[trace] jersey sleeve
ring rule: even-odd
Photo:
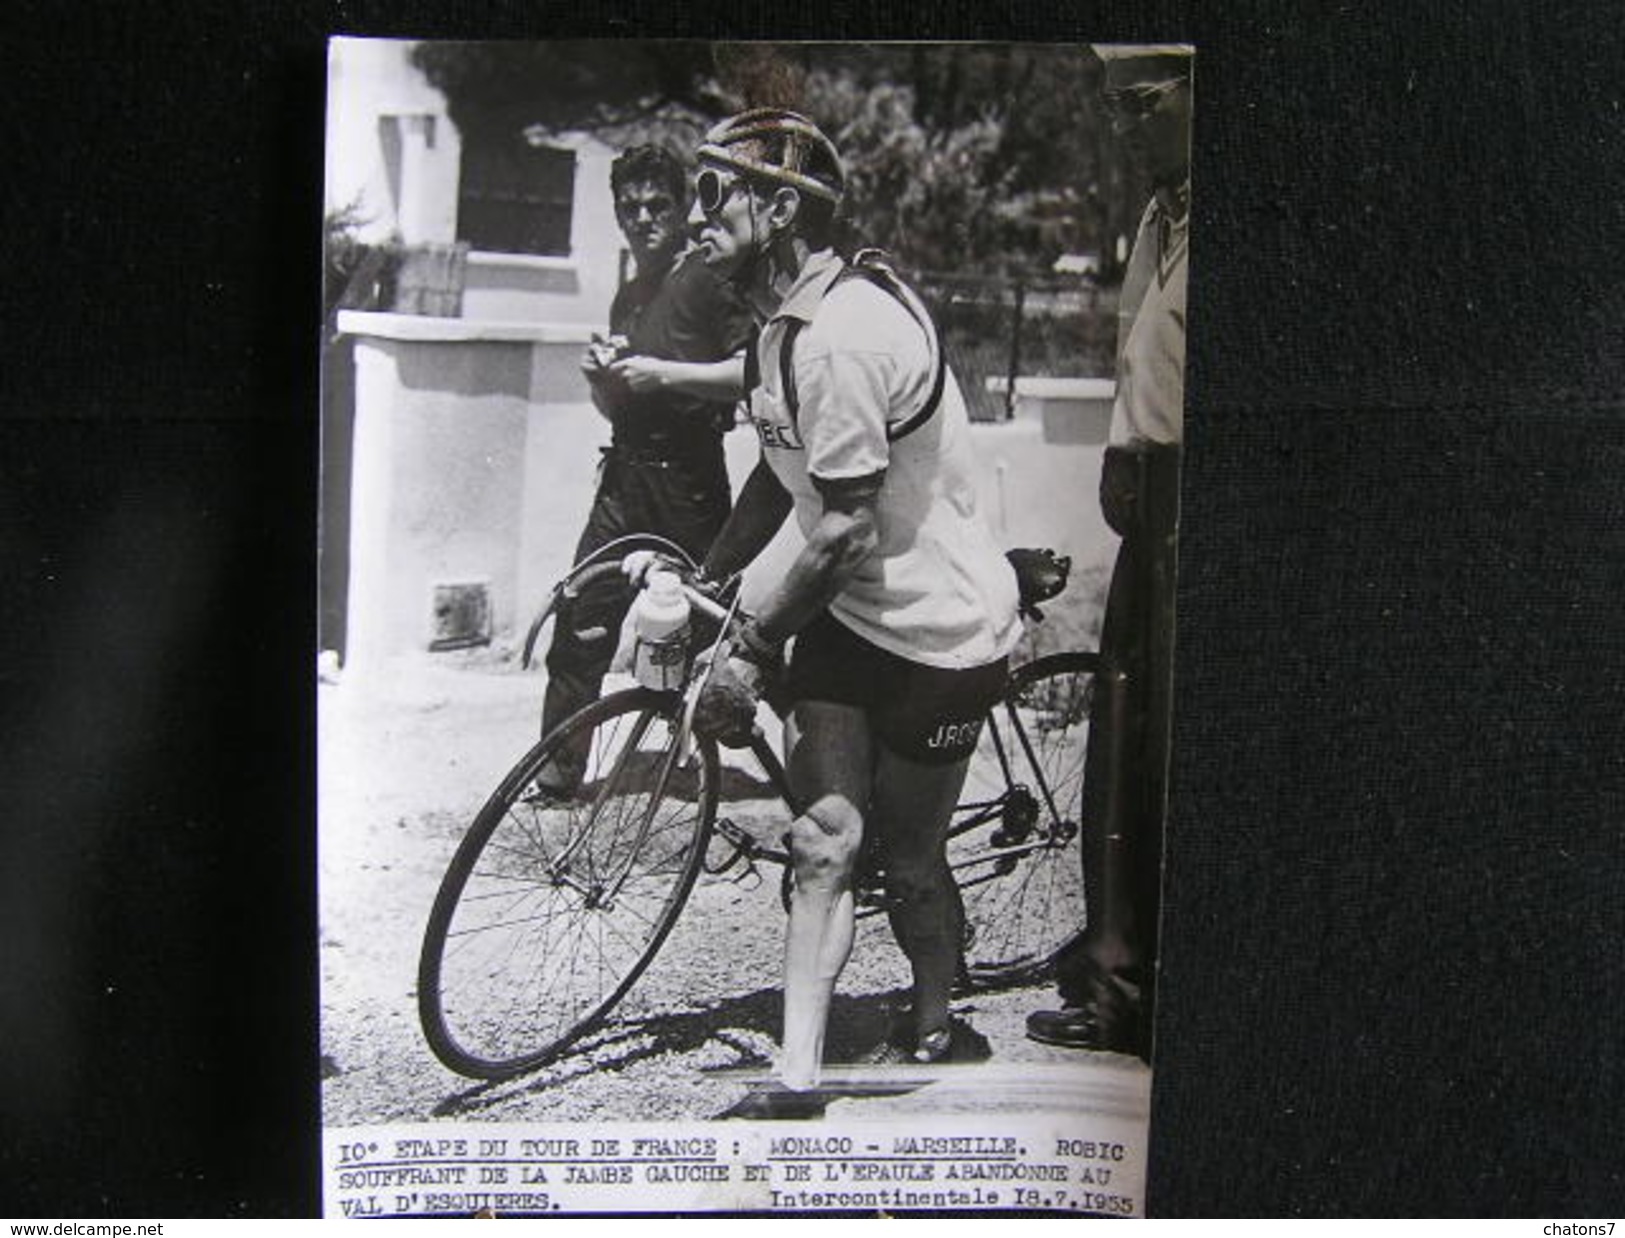
[[[887,423],[894,358],[885,351],[833,346],[805,337],[798,346],[795,375],[800,407],[799,428],[805,448],[808,473],[816,481],[839,481],[872,476],[885,471],[889,461]]]

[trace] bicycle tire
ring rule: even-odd
[[[1033,980],[1048,972],[1058,954],[1082,935],[1086,917],[1082,855],[1084,764],[1098,655],[1082,651],[1049,655],[1012,671],[1008,688],[982,731],[950,833],[948,855],[964,905],[966,974],[974,986]]]
[[[668,935],[699,874],[715,817],[718,763],[715,745],[697,741],[693,763],[680,763],[673,751],[681,702],[675,695],[634,688],[605,697],[576,713],[539,742],[513,767],[478,813],[447,868],[426,927],[418,974],[418,1009],[426,1039],[437,1058],[457,1073],[480,1079],[502,1079],[544,1064],[601,1024],[652,961]],[[579,792],[567,800],[534,796],[535,780],[551,755],[586,732],[589,763]]]

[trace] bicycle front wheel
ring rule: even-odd
[[[714,745],[700,742],[689,755],[677,751],[679,700],[673,695],[634,688],[605,698],[580,711],[548,735],[514,767],[480,811],[452,860],[430,914],[419,966],[418,1006],[426,1038],[437,1057],[455,1071],[476,1078],[503,1078],[546,1062],[601,1023],[654,958],[681,910],[701,867],[716,808],[717,759]],[[542,794],[537,777],[560,752],[587,756],[584,778],[574,795]]]
[[[1081,849],[1085,756],[1098,659],[1092,652],[1052,654],[1013,671],[1004,697],[991,712],[971,763],[949,839],[948,859],[961,892],[965,914],[965,960],[973,984],[1037,978],[1062,949],[1081,935],[1086,915]]]

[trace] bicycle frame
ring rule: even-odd
[[[1005,792],[993,799],[958,805],[944,840],[953,840],[993,821],[1001,820],[1015,797],[1032,793],[1014,778],[999,731],[998,706],[993,707],[986,720],[1003,776]],[[1059,836],[1063,823],[1050,787],[1045,783],[1038,760],[1031,761],[1053,830],[1034,841],[992,846],[948,866],[953,873],[995,864],[1064,844],[1068,838]],[[792,861],[788,851],[759,842],[725,817],[719,817],[715,830],[735,849],[727,861],[709,870],[714,874],[725,872],[742,858],[749,864],[759,860],[788,869]],[[782,760],[760,728],[755,729],[747,746],[792,816],[800,814]],[[860,899],[859,918],[875,915],[886,908],[879,894],[882,872],[860,867],[858,879]],[[1012,709],[1007,723],[1029,756],[1033,758],[1031,740]],[[993,870],[969,880],[958,880],[961,890],[999,878],[1004,872]]]
[[[692,660],[681,690],[630,689],[611,693],[573,715],[523,755],[485,802],[451,860],[431,911],[419,963],[419,1012],[430,1047],[450,1068],[477,1078],[502,1078],[551,1059],[604,1021],[655,958],[702,873],[722,874],[742,863],[752,875],[759,860],[781,868],[780,898],[791,897],[792,859],[773,824],[782,803],[785,826],[802,810],[771,727],[754,726],[738,743],[767,781],[738,800],[737,821],[718,814],[722,787],[717,739],[691,734],[693,712],[710,670],[728,658],[738,598],[726,607],[685,584],[691,608],[721,628],[708,657]],[[1078,837],[1083,825],[1082,730],[1099,660],[1084,650],[1038,658],[1013,670],[970,765],[970,786],[988,788],[956,806],[945,829],[945,864],[963,900],[960,969],[966,985],[1031,981],[1082,931],[1084,916]],[[604,735],[591,789],[550,806],[537,776],[565,742]],[[528,636],[527,651],[549,614],[596,584],[615,588],[626,549],[661,548],[650,539],[633,538],[578,565],[558,583]],[[873,830],[853,876],[856,913],[865,919],[893,908]],[[581,947],[595,951],[595,966],[578,971],[574,962]],[[605,930],[589,942],[586,916],[604,917]],[[547,845],[545,820],[561,828],[556,849]],[[693,797],[674,790],[697,773]],[[666,814],[674,794],[693,807]]]
[[[996,845],[948,864],[951,873],[986,867],[986,873],[957,882],[963,890],[998,878],[1006,872],[994,866],[1041,850],[1064,845],[1070,836],[1061,835],[1064,822],[1052,790],[1045,781],[1030,738],[1009,702],[1001,701],[990,710],[985,722],[1000,768],[1005,791],[993,799],[957,805],[944,841],[950,841],[1006,815],[1019,797],[1032,797],[1032,791],[1015,778],[999,722],[1000,704],[1006,709],[1009,730],[1021,746],[1038,783],[1041,805],[1053,829],[1035,840]],[[652,548],[668,555],[675,550],[688,571],[695,570],[692,561],[669,541],[652,535],[637,535],[614,541],[571,569],[553,590],[547,604],[530,627],[525,646],[526,666],[541,626],[561,600],[570,600],[600,581],[623,574],[623,557],[610,552]],[[731,627],[737,617],[738,597],[726,609],[684,580],[682,587],[691,607],[722,625],[704,676],[692,675],[682,690],[685,733],[694,703],[713,667],[726,656]],[[763,861],[788,869],[792,858],[787,850],[759,842],[722,816],[715,829],[734,849],[734,854],[709,872],[724,873],[742,858],[748,863]],[[780,757],[758,726],[745,747],[756,759],[792,818],[802,812]],[[859,917],[876,914],[884,905],[877,894],[883,874],[870,866],[859,868],[859,894],[868,896]],[[672,762],[689,741],[684,733],[667,759]],[[1023,614],[1037,621],[1043,617],[1036,605],[1026,605]],[[626,873],[622,870],[605,897],[612,899]],[[646,833],[654,806],[640,828]]]
[[[570,868],[578,849],[586,844],[591,830],[584,831],[548,866],[550,879],[568,885],[582,895],[588,907],[611,908],[632,868],[637,852],[647,839],[659,806],[658,800],[649,805],[638,825],[637,840],[603,890],[589,890],[570,876]],[[619,790],[627,764],[653,719],[653,715],[645,714],[639,719],[629,743],[619,754],[615,766],[606,776],[596,798],[599,805],[611,799]],[[665,765],[661,772],[662,781],[669,775],[680,750],[674,745],[665,757]]]

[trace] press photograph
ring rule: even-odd
[[[1168,746],[1185,359],[1194,49],[1186,45],[337,40],[330,43],[327,110],[317,723],[324,1212],[339,1217],[731,1212],[1143,1214]]]

